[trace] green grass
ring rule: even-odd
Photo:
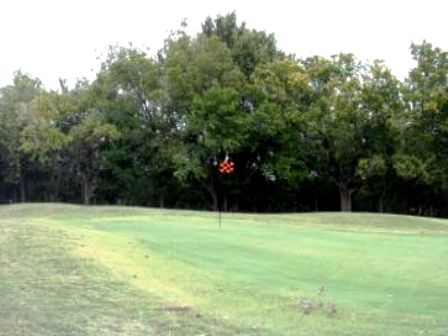
[[[344,214],[334,213],[267,215],[224,214],[221,231],[215,213],[116,207],[87,207],[52,204],[0,206],[0,335],[275,335],[448,335],[448,220],[373,214]]]

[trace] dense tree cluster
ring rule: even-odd
[[[397,80],[383,62],[362,63],[350,54],[338,54],[329,59],[318,56],[302,59],[286,54],[277,48],[274,36],[248,28],[237,22],[235,14],[205,19],[201,33],[191,37],[182,30],[172,33],[156,56],[149,56],[144,51],[130,47],[112,47],[94,81],[80,81],[70,90],[62,79],[58,91],[45,90],[40,80],[20,71],[15,73],[13,84],[0,89],[0,202],[51,201],[158,206],[201,209],[217,209],[221,204],[225,211],[291,211],[338,210],[383,211],[448,216],[448,54],[426,42],[411,45],[411,55],[417,63],[405,81]],[[217,164],[228,155],[235,163],[235,173],[224,176],[219,174]]]

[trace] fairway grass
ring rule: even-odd
[[[220,230],[216,214],[209,212],[179,211],[124,207],[89,207],[55,204],[0,205],[0,336],[13,335],[242,335],[423,335],[448,336],[448,220],[392,215],[327,213],[274,215],[224,214]]]

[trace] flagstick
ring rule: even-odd
[[[219,219],[219,228],[221,231],[222,223],[222,202],[223,200],[222,193],[223,195],[222,186],[220,182],[220,186],[218,192],[218,201]]]
[[[219,173],[224,175],[225,174],[232,174],[234,171],[234,162],[230,160],[229,159],[228,154],[226,154],[226,158],[222,161],[220,162],[219,167]],[[218,178],[217,191],[218,210],[219,222],[219,229],[221,229],[222,223],[222,209],[221,204],[223,200],[222,194],[225,193],[220,189],[222,189],[221,180],[222,179]]]
[[[219,229],[221,230],[222,219],[221,208],[221,182],[220,177],[218,177],[217,190],[218,215],[219,221]]]

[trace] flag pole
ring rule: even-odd
[[[227,152],[225,158],[225,159],[219,163],[219,172],[220,174],[218,178],[217,189],[218,214],[219,224],[219,229],[221,229],[222,225],[222,212],[223,192],[221,184],[221,175],[225,175],[226,174],[228,175],[233,173],[235,168],[234,162],[233,161],[229,159],[229,156]]]

